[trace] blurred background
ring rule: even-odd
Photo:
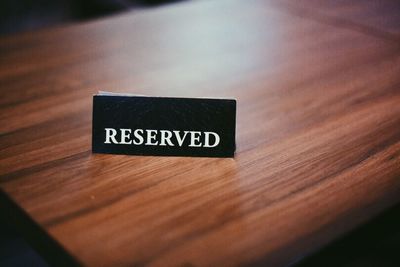
[[[55,1],[51,0],[0,0],[0,35],[3,35],[30,30],[34,30],[45,27],[65,23],[83,21],[113,14],[120,12],[136,9],[151,8],[176,2],[181,2],[185,0],[59,0]]]

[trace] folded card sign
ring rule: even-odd
[[[235,149],[235,133],[236,101],[231,99],[187,98],[138,96],[107,93],[100,93],[93,97],[93,120],[92,149],[94,153],[124,154],[139,155],[216,157],[233,157]]]

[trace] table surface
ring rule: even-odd
[[[91,266],[175,266],[288,265],[315,251],[400,201],[400,31],[399,6],[391,1],[378,5],[373,1],[362,1],[354,5],[348,1],[242,1],[223,0],[188,2],[150,10],[135,11],[97,21],[0,38],[0,183],[3,207],[27,235],[54,260]],[[237,151],[234,159],[135,156],[91,154],[91,123],[92,95],[99,90],[165,96],[216,97],[233,97],[237,99]]]

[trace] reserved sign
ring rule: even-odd
[[[92,149],[94,153],[126,154],[137,155],[218,157],[233,157],[235,149],[235,135],[236,101],[232,99],[187,98],[138,96],[109,93],[101,93],[93,97],[93,120]]]

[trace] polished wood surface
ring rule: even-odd
[[[315,1],[308,5],[291,1],[196,1],[145,11],[139,11],[88,23],[0,38],[0,187],[11,217],[19,210],[21,220],[28,220],[23,226],[48,238],[63,252],[79,264],[90,266],[233,266],[241,265],[283,266],[296,262],[400,201],[400,45],[395,25],[388,20],[376,27],[361,16],[347,17],[354,10],[368,10],[373,19],[389,15],[377,13],[361,0],[358,7],[346,13],[341,5],[324,8]],[[149,157],[91,154],[91,123],[92,95],[98,90],[165,96],[232,97],[237,98],[237,151],[234,159],[167,157]]]

